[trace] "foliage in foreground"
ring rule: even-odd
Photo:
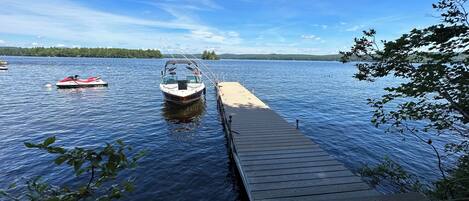
[[[374,186],[380,184],[384,184],[392,187],[400,192],[420,192],[425,194],[430,198],[438,200],[445,200],[449,199],[449,195],[451,195],[452,199],[469,199],[469,155],[466,155],[459,158],[456,167],[448,171],[448,178],[434,182],[434,186],[424,185],[419,179],[405,171],[399,164],[387,158],[385,158],[384,162],[373,167],[366,166],[359,171],[361,175],[368,178],[370,183]]]
[[[161,58],[163,56],[159,50],[153,50],[149,49],[145,50],[139,49],[108,48],[71,48],[51,47],[47,48],[43,47],[26,48],[14,47],[0,47],[0,55],[11,56],[39,56],[62,57],[89,57],[112,58]]]
[[[56,142],[56,137],[51,137],[38,144],[27,142],[24,145],[29,148],[36,148],[57,156],[53,162],[57,165],[64,165],[72,167],[76,176],[81,184],[73,188],[65,186],[56,186],[46,183],[39,177],[27,180],[25,187],[18,189],[15,183],[11,185],[5,190],[0,189],[0,198],[6,198],[12,200],[33,200],[70,201],[83,200],[92,198],[96,200],[110,200],[122,198],[124,193],[134,191],[133,178],[129,178],[122,182],[117,184],[116,180],[119,172],[126,169],[135,167],[138,160],[143,156],[143,152],[138,152],[134,157],[129,158],[125,152],[133,150],[130,146],[124,144],[121,140],[117,140],[115,145],[111,144],[107,144],[103,147],[95,149],[87,149],[78,147],[71,149],[66,149],[62,147],[51,145]],[[16,196],[14,192],[18,192],[22,195]]]
[[[378,99],[369,99],[369,103],[375,110],[371,121],[376,126],[386,126],[386,131],[405,135],[411,135],[430,147],[438,160],[438,167],[440,171],[441,180],[435,183],[435,192],[438,198],[445,199],[452,199],[459,195],[460,185],[457,175],[464,176],[463,172],[467,172],[467,157],[469,150],[469,57],[458,58],[462,55],[469,55],[469,26],[468,13],[466,12],[467,0],[441,0],[432,7],[441,13],[441,23],[421,29],[414,29],[393,41],[385,41],[377,42],[375,38],[376,34],[375,30],[364,31],[364,36],[355,39],[355,43],[351,50],[346,52],[341,52],[344,63],[353,58],[371,61],[357,63],[358,73],[354,74],[356,79],[372,82],[382,77],[393,76],[403,80],[399,85],[385,88],[386,94]],[[445,158],[434,145],[432,138],[437,138],[443,135],[448,136],[455,141],[445,144],[445,155],[464,156],[459,161],[459,166],[455,169],[445,167]],[[410,178],[401,168],[396,168],[396,164],[385,162],[384,164],[397,173],[387,172],[389,178],[402,177],[407,182]],[[410,185],[406,188],[413,188],[414,182],[407,183],[397,182],[401,185]],[[378,166],[376,170],[382,170],[382,166]]]

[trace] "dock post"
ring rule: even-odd
[[[229,131],[231,135],[231,127],[232,119],[232,115],[229,115],[229,123],[228,127],[229,125]]]
[[[296,129],[299,129],[299,121],[300,120],[296,119]]]

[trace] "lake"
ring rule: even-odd
[[[25,148],[22,142],[29,141],[37,142],[53,135],[57,136],[57,144],[69,147],[94,147],[121,139],[136,150],[146,150],[146,154],[134,171],[124,172],[123,176],[135,176],[137,188],[127,200],[246,200],[234,163],[228,155],[227,144],[216,107],[216,98],[213,86],[206,79],[207,93],[204,102],[199,102],[185,109],[176,108],[165,103],[158,87],[160,80],[160,71],[166,60],[160,59],[43,58],[39,57],[6,57],[10,70],[0,72],[0,188],[39,175],[56,184],[63,182],[72,185],[77,182],[72,176],[69,168],[55,166],[51,161],[55,158],[41,151]],[[220,60],[204,62],[224,81],[238,81],[251,91],[293,125],[298,118],[300,122],[300,130],[355,172],[365,164],[376,164],[387,156],[401,163],[407,170],[428,182],[437,179],[438,172],[436,160],[429,146],[419,143],[416,139],[385,133],[382,128],[375,128],[370,122],[372,111],[365,99],[380,96],[384,87],[398,83],[398,81],[390,78],[371,83],[357,81],[352,77],[356,70],[352,64],[342,64],[337,62],[287,61]],[[65,90],[44,87],[49,83],[53,84],[64,77],[75,74],[85,76],[99,75],[110,84],[108,88],[69,89]],[[378,191],[389,193],[390,189],[381,186]],[[435,144],[441,147],[443,142],[434,139]]]

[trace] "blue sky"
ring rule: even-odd
[[[158,48],[165,53],[198,53],[205,49],[212,49],[220,53],[290,53],[313,54],[335,54],[340,50],[344,50],[351,45],[354,37],[360,36],[362,30],[369,28],[376,28],[379,39],[393,39],[414,28],[421,28],[438,22],[437,14],[430,5],[437,0],[389,0],[385,1],[365,0],[348,1],[344,0],[244,0],[234,1],[200,0],[90,0],[64,1],[52,0],[0,0],[0,46],[14,46],[29,47],[38,46],[83,47]]]

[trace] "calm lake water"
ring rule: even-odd
[[[166,60],[152,59],[45,58],[31,57],[6,57],[11,70],[0,72],[0,188],[40,174],[53,183],[65,182],[69,184],[75,184],[69,168],[57,167],[51,162],[54,157],[40,151],[25,148],[22,142],[29,141],[37,142],[53,135],[57,136],[59,144],[68,147],[80,146],[87,147],[101,146],[105,143],[121,139],[138,151],[144,149],[148,152],[135,171],[124,172],[124,176],[135,176],[137,188],[128,200],[244,200],[245,196],[235,166],[229,157],[225,137],[219,119],[213,87],[206,81],[208,88],[205,102],[200,102],[182,110],[165,104],[158,86],[160,79],[160,70]],[[398,82],[392,79],[387,79],[374,83],[359,82],[351,77],[357,71],[353,65],[334,62],[221,60],[206,62],[216,74],[227,81],[238,81],[253,92],[293,125],[296,119],[300,119],[300,130],[355,172],[365,164],[375,164],[387,156],[403,164],[406,169],[428,182],[436,179],[437,165],[430,148],[410,138],[384,133],[383,128],[376,128],[370,123],[371,111],[365,99],[382,95],[382,88]],[[84,76],[99,75],[110,84],[108,88],[94,88],[75,90],[61,90],[44,87],[48,83],[55,84],[56,80],[75,74]],[[385,193],[391,190],[381,186],[378,190]]]

